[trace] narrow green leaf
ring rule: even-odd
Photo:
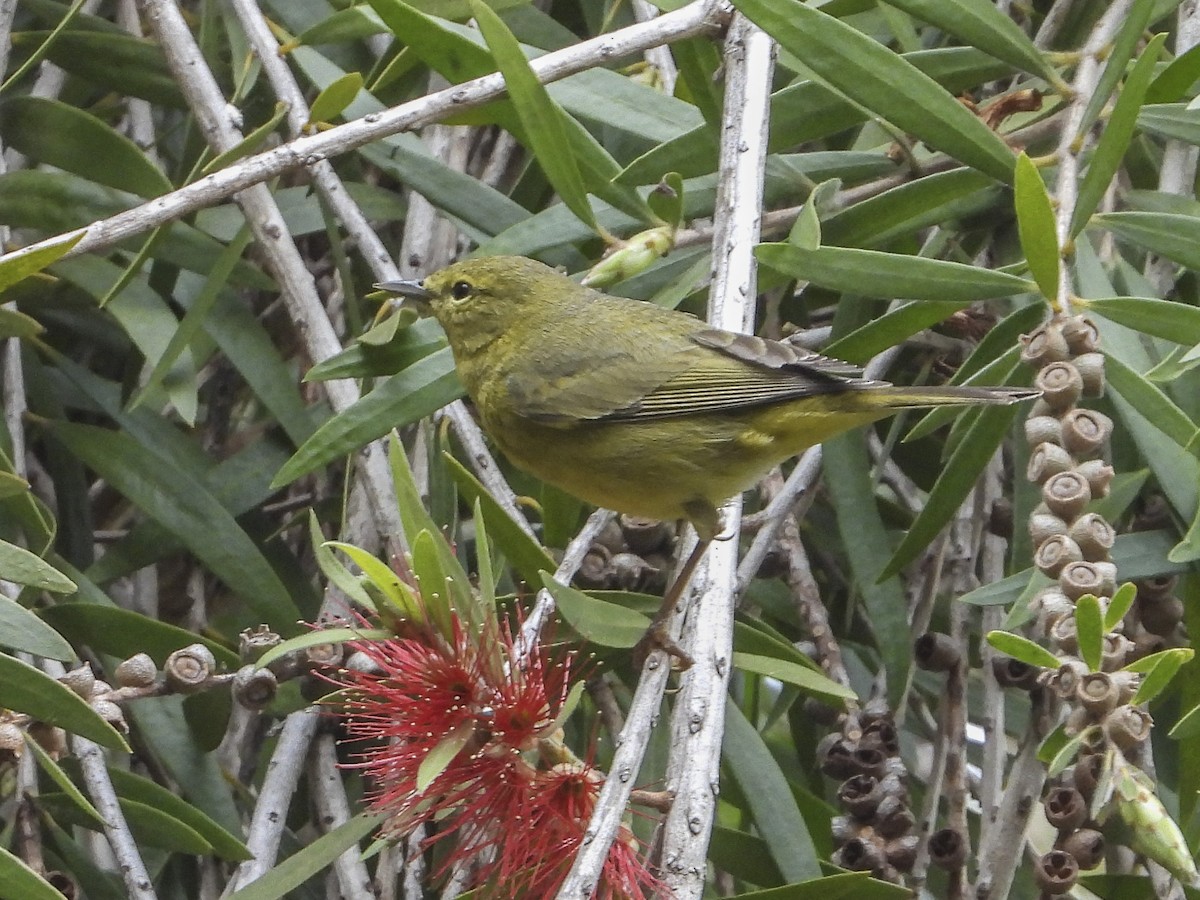
[[[1128,77],[1096,146],[1081,184],[1072,217],[1069,232],[1072,237],[1076,236],[1088,222],[1121,164],[1137,126],[1139,113],[1167,35],[1161,32],[1150,41]]]
[[[683,181],[679,173],[671,172],[665,175],[650,193],[647,202],[652,212],[667,225],[673,229],[678,228],[681,223],[684,204],[684,192]]]
[[[1103,629],[1106,632],[1112,631],[1124,618],[1135,601],[1137,592],[1136,586],[1131,582],[1126,582],[1119,587],[1111,599],[1104,616]]]
[[[1154,3],[1134,3],[1110,47],[1104,69],[1091,95],[1075,136],[1080,138],[1087,133],[1096,122],[1121,78],[1125,75],[1128,63],[1140,42],[1151,20]]]
[[[896,575],[926,548],[951,519],[978,479],[980,473],[1003,439],[1018,411],[1016,407],[992,407],[981,410],[958,444],[934,485],[927,501],[907,530],[899,546],[879,577],[883,579]]]
[[[315,559],[323,575],[353,602],[369,610],[374,610],[374,602],[363,588],[360,582],[340,561],[327,545],[315,513],[309,512],[309,533]]]
[[[1002,139],[931,78],[881,44],[839,20],[797,0],[736,0],[735,6],[828,83],[885,120],[955,158],[1006,183],[1012,178],[1013,155]]]
[[[762,737],[737,706],[732,702],[725,704],[725,737],[722,749],[723,763],[747,801],[759,834],[767,843],[780,872],[788,882],[801,882],[820,877],[820,867],[812,840],[784,775]]]
[[[89,180],[148,198],[172,191],[172,183],[133,141],[90,113],[59,100],[30,96],[11,97],[0,105],[0,117],[4,118],[6,143],[32,159],[81,176]]]
[[[1175,648],[1151,655],[1155,660],[1154,665],[1147,670],[1143,668],[1146,673],[1131,703],[1135,706],[1148,703],[1157,697],[1168,687],[1180,668],[1194,657],[1194,651],[1189,648]]]
[[[1091,222],[1134,244],[1192,269],[1200,270],[1200,219],[1192,216],[1157,212],[1122,212],[1096,214]]]
[[[1087,728],[1080,734],[1066,740],[1050,755],[1049,751],[1054,748],[1049,737],[1039,752],[1039,758],[1047,763],[1047,774],[1051,777],[1055,777],[1063,772],[1076,759],[1085,737],[1090,737]],[[1056,730],[1052,736],[1065,737],[1064,733],[1060,730]],[[1049,759],[1044,758],[1049,755]]]
[[[51,885],[19,858],[3,847],[0,847],[0,897],[4,900],[62,900],[63,894]]]
[[[812,251],[790,244],[767,243],[755,247],[755,255],[762,264],[783,273],[830,289],[863,296],[935,301],[962,301],[1002,297],[1028,292],[1033,286],[1030,282],[1005,273],[948,261],[875,251],[824,246]]]
[[[960,38],[966,43],[976,47],[1031,74],[1040,75],[1053,85],[1059,83],[1061,79],[1026,33],[994,4],[985,0],[887,0],[888,4]]]
[[[533,73],[525,56],[516,40],[500,18],[480,0],[470,0],[471,10],[505,80],[509,96],[520,119],[531,151],[565,205],[580,219],[592,227],[597,227],[577,161],[577,157],[572,153],[563,119],[565,115]]]
[[[455,561],[457,577],[452,576],[442,565],[442,556],[438,544],[446,543],[440,538],[427,530],[423,530],[410,540],[412,570],[419,588],[425,613],[443,635],[449,637],[453,635],[451,616],[456,609],[464,621],[471,625],[477,625],[479,620],[474,599],[470,596],[467,578]]]
[[[1200,308],[1183,303],[1153,298],[1115,297],[1109,298],[1084,300],[1083,304],[1088,311],[1143,333],[1185,345],[1200,345]]]
[[[75,643],[88,646],[94,651],[123,659],[144,651],[161,666],[173,651],[195,643],[203,643],[212,651],[219,664],[234,669],[240,664],[237,654],[218,642],[182,628],[127,609],[94,602],[66,602],[41,610],[40,616]]]
[[[312,102],[310,109],[309,125],[326,122],[331,122],[343,113],[354,100],[359,92],[363,88],[364,80],[359,72],[349,72],[325,87]]]
[[[362,813],[347,821],[313,841],[303,849],[278,864],[248,886],[228,896],[228,900],[278,900],[302,885],[313,876],[330,866],[337,857],[356,845],[382,823],[382,816]]]
[[[880,516],[870,475],[871,465],[862,435],[847,434],[826,442],[823,463],[826,481],[832,496],[840,536],[849,556],[853,583],[861,593],[865,608],[865,617],[870,623],[887,677],[888,695],[893,703],[901,696],[912,662],[910,630],[905,611],[904,593],[896,579],[878,580],[888,563],[892,542]]]
[[[475,724],[471,721],[459,723],[432,748],[419,765],[416,780],[416,789],[418,793],[423,793],[449,765],[475,734]]]
[[[104,827],[104,818],[62,768],[40,744],[37,740],[31,739],[25,742],[26,749],[32,752],[39,766],[59,788],[67,799],[91,822],[91,827]]]
[[[184,544],[221,579],[263,620],[279,631],[290,631],[301,617],[287,589],[255,543],[210,491],[184,468],[146,449],[124,432],[54,421],[46,426],[77,457]]]
[[[1164,138],[1177,140],[1192,144],[1200,144],[1200,110],[1191,109],[1188,104],[1178,103],[1145,105],[1138,111],[1137,126],[1141,131]],[[1166,197],[1155,197],[1156,205],[1167,206]],[[1170,201],[1172,205],[1182,205],[1183,198],[1174,197]],[[1187,210],[1167,208],[1162,211],[1187,213]]]
[[[1200,736],[1200,703],[1182,715],[1168,733],[1169,737],[1176,740],[1187,740]]]
[[[496,576],[493,570],[492,551],[481,499],[477,497],[473,505],[473,520],[475,527],[475,536],[478,583],[481,604],[485,610],[494,609],[496,597]]]
[[[492,496],[469,470],[455,458],[446,453],[445,458],[450,473],[463,497],[468,503],[478,503],[485,519],[489,534],[519,576],[527,583],[535,586],[541,583],[541,570],[554,570],[555,562],[543,547],[512,519],[509,514]]]
[[[14,338],[31,338],[43,333],[45,329],[37,320],[15,309],[8,309],[0,308],[0,339]]]
[[[343,551],[362,570],[364,575],[389,603],[392,609],[404,620],[423,621],[424,617],[414,592],[390,567],[365,550],[354,545],[336,541],[328,541],[326,546]],[[380,608],[381,614],[386,611]]]
[[[450,352],[447,348],[429,355],[381,383],[350,407],[327,421],[305,442],[275,476],[271,487],[278,488],[341,457],[354,452],[393,429],[414,422],[458,398],[463,392]]]
[[[312,367],[304,376],[306,383],[339,378],[361,378],[393,375],[433,353],[447,346],[445,335],[435,320],[431,318],[415,321],[408,327],[400,327],[391,341],[384,346],[375,346],[359,341],[337,354]]]
[[[10,598],[0,595],[0,645],[46,658],[69,662],[75,661],[76,656],[69,643],[57,632],[36,615]]]
[[[1093,673],[1100,671],[1103,652],[1104,635],[1103,622],[1103,614],[1098,598],[1088,593],[1077,600],[1075,608],[1075,618],[1078,636],[1079,655]]]
[[[1040,668],[1055,669],[1059,668],[1059,659],[1044,647],[1024,637],[1004,631],[991,631],[986,636],[988,643],[999,652],[1032,666]]]
[[[822,353],[832,357],[854,363],[864,364],[875,355],[885,349],[896,346],[921,331],[946,320],[954,313],[971,305],[973,300],[957,301],[917,301],[903,304],[850,333],[832,342],[822,349]]]
[[[31,275],[43,270],[69,251],[85,236],[85,231],[78,234],[69,235],[63,239],[48,246],[28,251],[19,250],[0,256],[0,291],[3,291]]]
[[[555,600],[559,612],[567,623],[586,640],[601,646],[620,648],[634,647],[645,635],[651,624],[651,620],[642,614],[623,606],[597,599],[573,588],[558,583],[549,572],[544,571],[539,574],[541,582]]]
[[[1154,423],[1156,427],[1181,447],[1193,450],[1198,431],[1196,424],[1164,391],[1127,365],[1116,355],[1109,352],[1106,356],[1105,377],[1108,387],[1119,394]]]
[[[36,555],[23,548],[0,539],[0,578],[19,584],[62,594],[74,593],[78,587],[72,581]]]
[[[1014,190],[1019,236],[1032,275],[1043,295],[1052,302],[1058,297],[1061,260],[1056,231],[1055,216],[1050,198],[1038,169],[1023,152],[1017,158]]]
[[[0,654],[0,707],[27,713],[36,719],[85,737],[107,748],[131,752],[124,738],[92,709],[90,705],[71,689],[32,666],[5,654]]]
[[[311,630],[282,642],[269,650],[255,661],[256,665],[263,668],[268,667],[274,662],[292,653],[316,646],[327,644],[338,644],[359,641],[380,641],[387,640],[395,636],[390,630],[381,628],[337,627],[324,627]]]
[[[1165,104],[1174,103],[1184,98],[1191,87],[1200,77],[1200,46],[1194,46],[1171,61],[1154,79],[1146,93],[1144,101],[1148,104]]]
[[[743,671],[765,676],[797,687],[806,693],[837,701],[858,700],[855,692],[814,671],[810,668],[775,658],[735,651],[733,659],[735,667]]]
[[[201,174],[206,175],[224,168],[234,162],[258,152],[286,117],[289,110],[288,105],[278,101],[270,118],[247,134],[231,148],[219,154],[207,162],[201,169]]]

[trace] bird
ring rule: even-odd
[[[646,518],[690,521],[698,535],[695,563],[722,528],[718,509],[724,501],[757,483],[770,469],[805,449],[844,432],[910,408],[1010,404],[1039,396],[1023,387],[903,386],[862,378],[858,368],[791,343],[719,329],[688,314],[586,288],[541,262],[518,256],[492,256],[460,261],[418,280],[387,281],[376,286],[406,299],[422,314],[434,316],[445,332],[459,376],[486,432],[512,464],[591,504]],[[685,565],[674,585],[691,571]]]

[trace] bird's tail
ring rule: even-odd
[[[913,408],[955,405],[1008,405],[1039,397],[1042,393],[1036,389],[1024,388],[956,386],[902,387],[888,385],[863,391],[864,399],[888,408]]]

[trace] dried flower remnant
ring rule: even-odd
[[[562,742],[559,720],[571,689],[570,657],[535,653],[516,665],[511,627],[498,624],[473,634],[454,616],[450,640],[429,628],[405,637],[352,643],[351,649],[373,663],[364,670],[343,671],[346,687],[338,700],[350,739],[370,742],[351,765],[363,770],[371,781],[370,807],[386,816],[384,834],[397,839],[427,821],[437,825],[424,847],[441,846],[440,872],[449,871],[457,861],[476,860],[477,884],[483,896],[553,898],[582,840],[604,777],[589,763],[578,760]],[[596,897],[645,898],[655,896],[657,881],[644,866],[631,833],[626,830],[611,849]]]

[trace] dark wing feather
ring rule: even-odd
[[[817,354],[793,344],[710,328],[699,329],[690,336],[697,348],[688,367],[626,408],[615,410],[604,418],[608,420],[646,419],[744,409],[801,397],[842,392],[878,382],[869,382],[856,377],[860,370],[846,363]]]

